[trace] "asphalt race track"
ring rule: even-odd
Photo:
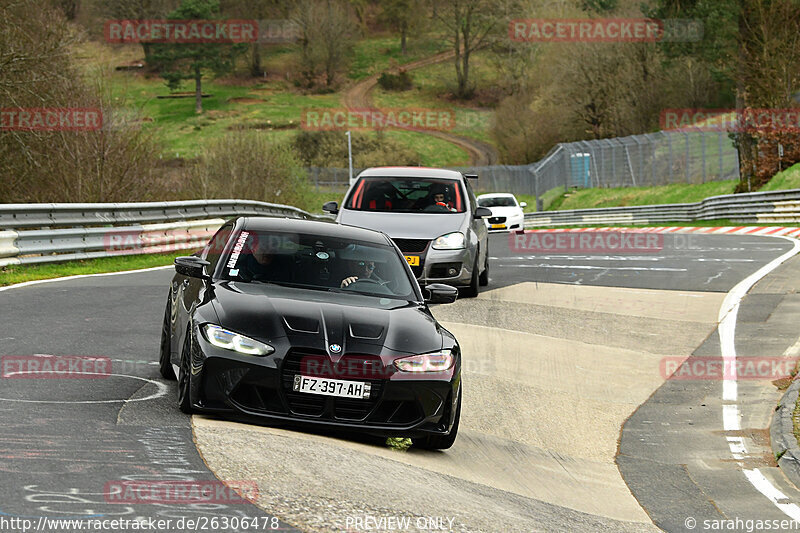
[[[200,529],[176,526],[178,520],[258,517],[257,525],[226,530],[385,531],[691,531],[690,516],[702,531],[703,521],[733,518],[770,520],[789,519],[790,503],[800,504],[800,494],[775,466],[765,432],[780,391],[767,380],[740,382],[737,399],[739,429],[723,425],[723,387],[719,380],[674,381],[662,371],[665,358],[719,357],[718,314],[729,290],[765,265],[793,249],[791,240],[748,236],[667,235],[658,251],[621,254],[516,253],[503,235],[491,235],[491,283],[479,297],[432,309],[437,318],[458,337],[464,351],[464,399],[461,431],[454,447],[446,452],[397,451],[372,441],[242,424],[180,413],[175,406],[176,386],[159,378],[156,360],[170,269],[82,278],[16,287],[0,292],[2,356],[33,357],[92,356],[111,371],[69,379],[46,379],[29,374],[6,376],[0,382],[0,531],[22,531],[5,519],[87,519],[173,520],[170,532]],[[735,341],[739,357],[781,356],[797,344],[800,313],[800,259],[791,259],[759,281],[743,299],[736,322]],[[108,484],[140,480],[210,481],[219,480],[257,482],[256,505],[232,501],[207,504],[115,501],[108,495]],[[784,497],[776,504],[750,480],[755,470]],[[79,527],[46,523],[46,531],[77,531]],[[748,454],[734,458],[730,442],[742,443]]]

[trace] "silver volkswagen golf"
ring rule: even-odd
[[[336,202],[328,202],[322,207],[325,211],[336,214],[338,223],[383,231],[393,240],[405,256],[420,285],[440,283],[461,287],[466,296],[477,296],[480,287],[488,284],[489,267],[487,230],[483,218],[491,216],[491,210],[478,206],[468,178],[478,177],[450,170],[414,167],[382,167],[367,169],[360,174],[348,191],[341,209]]]

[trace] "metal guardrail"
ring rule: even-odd
[[[202,247],[227,218],[248,215],[331,221],[329,216],[311,214],[291,206],[244,200],[204,200],[200,201],[102,204],[0,204],[0,266],[25,263],[45,263],[113,256],[165,252]],[[698,203],[622,207],[529,213],[525,215],[525,227],[615,224],[643,225],[657,223],[725,219],[738,223],[800,223],[800,189],[710,197]]]
[[[800,223],[800,189],[751,193],[711,197],[697,203],[653,205],[556,211],[525,214],[525,227],[613,224],[643,225],[670,222],[689,222],[707,220],[726,219],[736,223],[757,223],[761,224],[782,223]]]
[[[0,267],[12,264],[47,263],[112,256],[167,252],[202,247],[227,218],[248,215],[331,221],[329,216],[311,214],[291,206],[244,200],[204,200],[198,201],[101,204],[0,204]]]

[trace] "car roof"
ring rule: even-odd
[[[349,239],[378,244],[389,245],[389,239],[384,233],[368,229],[331,222],[317,221],[272,217],[242,217],[243,222],[242,229],[252,231],[271,231],[292,232],[329,237]]]
[[[434,178],[443,178],[460,180],[464,179],[462,173],[458,171],[438,168],[418,167],[373,167],[365,170],[360,173],[358,177],[411,177]]]
[[[508,193],[486,193],[478,196],[477,198],[481,198],[500,197],[508,197],[515,198],[514,194]]]

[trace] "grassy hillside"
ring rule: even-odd
[[[544,205],[545,210],[566,210],[640,205],[686,203],[698,202],[708,197],[732,193],[737,182],[733,180],[694,185],[676,184],[656,187],[606,188],[578,189],[565,194],[563,188],[553,189],[543,195]],[[525,212],[535,212],[535,197],[531,195],[517,195],[518,200],[528,202]]]
[[[799,163],[775,175],[760,191],[767,191],[791,189],[800,189],[800,163]]]
[[[275,77],[266,80],[229,78],[204,82],[203,93],[210,95],[203,99],[204,112],[199,116],[194,113],[193,82],[185,82],[178,91],[191,94],[189,98],[163,98],[171,93],[161,78],[137,72],[115,71],[114,66],[139,60],[139,48],[135,46],[109,46],[96,43],[86,43],[81,52],[89,69],[101,68],[108,73],[108,91],[119,108],[117,112],[133,114],[138,117],[143,128],[151,132],[162,147],[166,158],[193,158],[200,154],[205,144],[233,129],[258,129],[276,140],[291,139],[300,129],[304,111],[309,109],[342,108],[341,93],[315,94],[301,92],[289,81]],[[408,55],[404,57],[399,54],[399,45],[389,38],[373,38],[362,41],[357,47],[350,74],[351,78],[358,79],[402,61],[406,62],[437,53],[442,49],[435,41],[421,41],[410,46]],[[448,142],[418,132],[388,131],[386,136],[419,154],[422,165],[430,166],[448,166],[463,165],[468,162],[468,154],[462,149]],[[290,47],[279,47],[264,60],[268,68],[288,68],[295,54]],[[406,103],[398,100],[393,107],[405,107]],[[425,107],[444,107],[429,101]],[[348,161],[342,161],[343,168]]]

